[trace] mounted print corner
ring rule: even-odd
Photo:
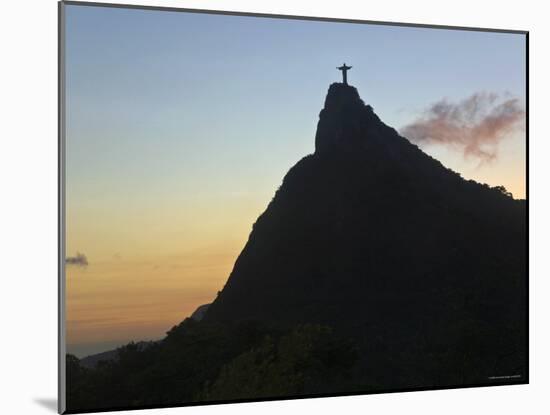
[[[329,19],[76,2],[60,2],[60,315],[59,411],[70,413],[131,409],[528,383],[527,98],[527,32]]]

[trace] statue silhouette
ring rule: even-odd
[[[341,71],[342,71],[343,79],[343,83],[346,85],[348,85],[347,80],[347,71],[351,69],[353,67],[351,66],[347,66],[345,63],[341,66],[336,68]]]

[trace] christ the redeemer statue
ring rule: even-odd
[[[347,81],[347,71],[353,67],[351,66],[347,66],[344,62],[343,66],[338,67],[337,69],[341,71],[342,71],[343,79],[343,83],[348,86]]]

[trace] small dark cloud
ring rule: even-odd
[[[77,252],[75,256],[71,257],[67,257],[65,261],[67,265],[72,265],[82,267],[86,267],[88,266],[88,262],[87,258],[84,254]]]
[[[457,103],[450,102],[444,99],[432,104],[418,119],[401,129],[401,134],[419,145],[430,144],[439,144],[451,146],[461,150],[465,158],[470,157],[477,158],[483,162],[495,160],[497,156],[499,143],[512,132],[524,127],[525,111],[518,98],[503,97],[494,93],[479,92]]]

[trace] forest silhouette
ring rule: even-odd
[[[526,201],[513,199],[503,186],[492,187],[465,179],[425,153],[380,120],[369,105],[365,105],[354,86],[336,82],[330,86],[318,123],[314,153],[306,156],[290,169],[265,211],[258,218],[225,286],[199,319],[188,318],[170,330],[164,339],[144,347],[132,343],[118,349],[116,357],[87,368],[75,356],[67,355],[67,406],[70,412],[95,409],[180,405],[191,403],[287,397],[484,384],[511,375],[510,383],[525,381],[527,373],[526,327]]]

